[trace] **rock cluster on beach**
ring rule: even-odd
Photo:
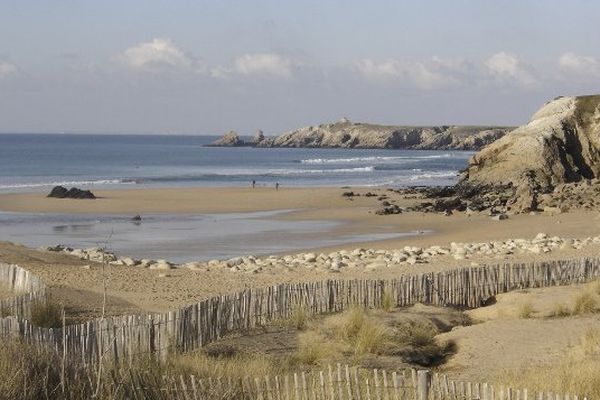
[[[568,239],[555,236],[551,238],[542,232],[532,239],[514,239],[477,243],[452,243],[447,246],[434,246],[426,247],[406,246],[402,249],[392,250],[359,249],[336,251],[328,254],[312,252],[281,256],[274,255],[261,257],[251,256],[236,257],[228,260],[213,260],[205,262],[190,262],[182,264],[176,264],[163,260],[134,259],[129,257],[118,258],[114,253],[105,251],[99,248],[75,249],[60,245],[44,247],[43,250],[69,254],[85,260],[108,263],[112,265],[164,270],[183,268],[200,271],[207,271],[217,269],[251,273],[283,271],[293,269],[301,269],[335,273],[345,269],[362,269],[366,271],[428,263],[435,258],[444,256],[459,260],[465,260],[477,256],[500,258],[513,254],[543,254],[558,249],[580,249],[591,244],[600,244],[600,236],[577,239]]]
[[[62,186],[55,186],[47,196],[47,197],[56,198],[82,199],[95,199],[96,197],[91,191],[87,190],[83,190],[75,187],[68,189]]]

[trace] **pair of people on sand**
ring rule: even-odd
[[[278,191],[279,187],[279,183],[277,182],[276,181],[275,186],[276,191]],[[255,188],[256,184],[256,180],[253,180],[252,183],[252,188]]]

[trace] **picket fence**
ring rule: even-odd
[[[152,354],[164,359],[171,351],[185,351],[201,347],[233,332],[244,332],[276,320],[288,318],[299,307],[312,315],[334,313],[358,305],[370,308],[381,307],[384,297],[392,296],[396,305],[401,307],[421,303],[440,306],[479,307],[498,294],[518,289],[562,285],[583,282],[600,277],[600,259],[585,258],[580,260],[548,261],[529,264],[511,264],[468,268],[406,276],[388,280],[330,280],[321,282],[287,283],[264,288],[248,289],[235,293],[213,297],[178,310],[156,314],[108,317],[55,329],[49,329],[33,326],[26,317],[26,313],[0,319],[0,337],[17,337],[26,342],[48,346],[58,351],[78,355],[84,362],[94,363],[110,358],[120,361],[129,361],[139,354]],[[3,274],[15,282],[22,280],[26,282],[15,286],[31,287],[34,293],[44,293],[43,285],[22,272]]]
[[[445,375],[423,370],[410,369],[390,372],[376,369],[368,370],[338,364],[334,367],[330,366],[324,371],[299,372],[278,376],[247,377],[234,379],[230,377],[216,377],[205,379],[199,379],[194,376],[163,376],[161,380],[149,375],[131,373],[126,383],[115,380],[114,385],[123,397],[134,399],[169,399],[182,400],[215,398],[226,399],[293,400],[466,400],[587,400],[577,395],[567,395],[548,392],[536,392],[525,389],[515,389],[505,386],[452,380]]]
[[[22,318],[30,318],[31,306],[36,303],[42,303],[46,301],[46,286],[39,278],[20,266],[12,264],[6,264],[0,263],[0,285],[16,294],[6,299],[0,299],[0,317],[12,315],[20,316]]]

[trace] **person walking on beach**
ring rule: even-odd
[[[279,183],[277,182],[276,181],[275,188],[277,192],[279,188]]]
[[[252,182],[252,188],[254,189],[255,188],[256,182],[254,179]]]

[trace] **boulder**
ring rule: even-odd
[[[84,190],[74,187],[68,190],[62,186],[55,186],[47,196],[47,197],[58,198],[83,199],[95,199],[96,197],[92,192],[88,190]]]

